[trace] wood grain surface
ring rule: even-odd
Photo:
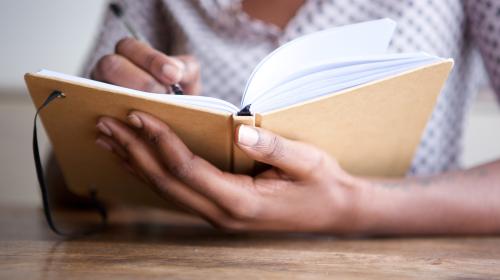
[[[495,237],[347,239],[338,239],[331,236],[302,234],[265,234],[261,233],[245,234],[222,233],[195,219],[157,210],[117,210],[112,213],[109,227],[103,233],[79,239],[66,240],[52,234],[48,229],[39,209],[14,208],[0,207],[0,279],[163,279],[167,278],[182,279],[330,279],[391,279],[500,279],[500,237]],[[79,214],[63,213],[63,217],[73,222],[88,219]]]

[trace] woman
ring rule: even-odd
[[[143,112],[131,112],[127,124],[108,117],[102,117],[96,125],[101,134],[95,143],[122,158],[129,171],[145,180],[163,196],[173,200],[217,226],[235,230],[255,230],[321,232],[340,234],[488,234],[500,232],[500,160],[467,170],[457,170],[457,156],[460,150],[463,116],[481,73],[478,49],[484,59],[493,86],[500,94],[500,4],[496,1],[385,1],[354,0],[350,1],[304,0],[188,0],[120,1],[127,8],[128,18],[152,45],[130,39],[121,40],[128,33],[113,16],[107,16],[95,51],[86,71],[94,79],[141,90],[164,93],[170,84],[179,82],[188,93],[211,95],[238,103],[246,79],[257,62],[275,47],[298,36],[328,27],[387,17],[398,21],[398,29],[391,46],[392,51],[424,51],[444,57],[453,57],[456,61],[455,68],[440,98],[415,156],[408,179],[362,178],[348,174],[326,153],[310,145],[289,140],[262,129],[240,126],[235,139],[239,147],[253,159],[269,164],[272,168],[254,177],[224,173],[192,153],[166,124]]]

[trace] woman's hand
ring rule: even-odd
[[[340,168],[336,161],[319,149],[303,143],[289,140],[262,129],[240,125],[235,137],[239,147],[253,159],[269,164],[272,168],[254,177],[223,172],[205,160],[192,153],[168,126],[151,115],[140,112],[133,112],[127,117],[131,126],[109,117],[100,117],[97,126],[101,133],[96,143],[100,146],[115,153],[121,159],[128,170],[148,183],[163,197],[176,202],[207,220],[215,226],[230,230],[259,231],[328,232],[347,234],[359,231],[358,210],[364,182],[348,174]]]
[[[200,94],[201,89],[200,72],[200,68],[198,63],[193,56],[168,56],[144,43],[132,38],[125,38],[118,42],[115,49],[115,54],[106,55],[99,60],[91,75],[93,79],[121,86],[148,92],[159,93],[165,93],[170,92],[170,85],[180,83],[186,93],[195,95]]]

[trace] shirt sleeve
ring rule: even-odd
[[[164,52],[168,52],[170,39],[168,30],[169,28],[169,22],[164,4],[159,0],[119,0],[114,2],[118,4],[124,9],[126,18],[138,33],[150,44],[155,48]],[[123,38],[132,36],[128,31],[120,20],[116,18],[109,9],[107,9],[96,40],[93,48],[87,59],[82,71],[84,77],[89,77],[99,59],[105,55],[114,53],[116,43]]]
[[[489,74],[491,86],[492,86],[499,100],[500,100],[500,1],[492,0],[465,0],[464,5],[471,34],[482,55],[485,66]]]

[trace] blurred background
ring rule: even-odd
[[[44,68],[70,74],[78,75],[97,33],[100,19],[106,5],[106,1],[100,0],[71,1],[63,0],[41,1],[37,0],[12,0],[0,2],[0,158],[0,205],[34,206],[40,204],[39,195],[31,148],[34,110],[23,81],[23,74]],[[500,157],[500,110],[489,88],[485,85],[480,91],[468,113],[465,131],[465,147],[461,160],[464,167],[468,167]],[[42,144],[45,155],[49,145],[42,132]]]

